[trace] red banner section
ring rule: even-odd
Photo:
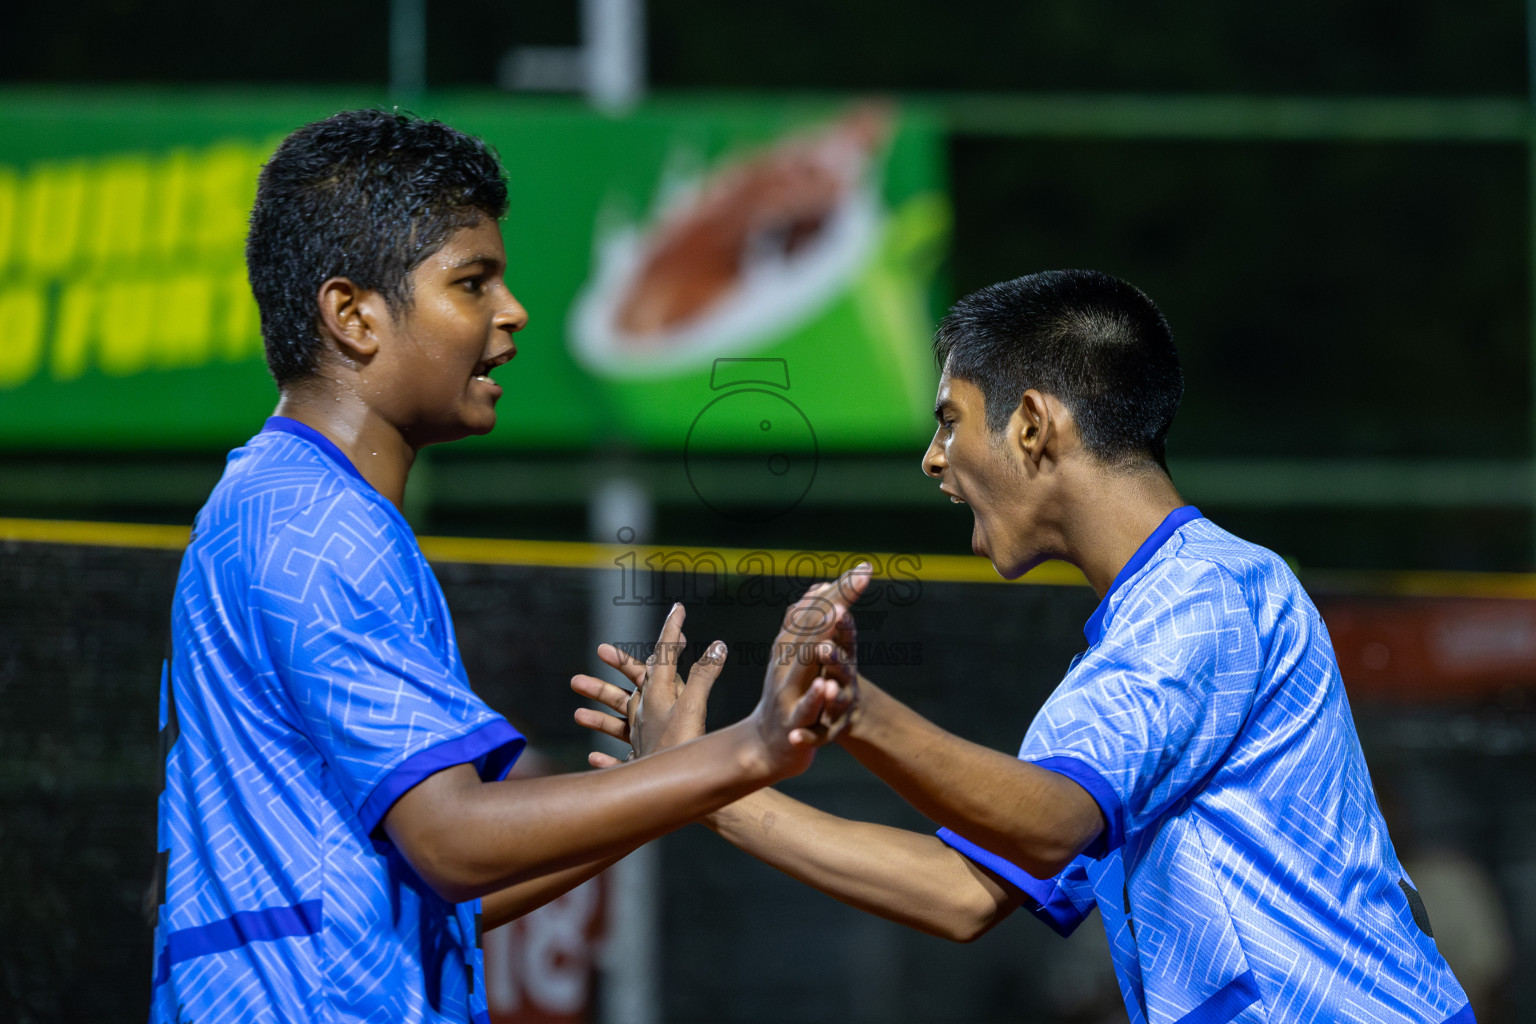
[[[596,952],[602,933],[604,876],[598,876],[559,898],[502,927],[484,934],[487,993],[492,1024],[581,1024],[595,1017],[591,1003]]]
[[[1536,601],[1492,598],[1407,598],[1323,597],[1317,601],[1330,633],[1347,689],[1352,698],[1391,703],[1451,703],[1470,704],[1523,697],[1526,687],[1536,687]]]
[[[483,937],[486,993],[492,1024],[582,1024],[596,1017],[592,1003],[598,950],[605,934],[608,878],[600,874],[554,900],[501,927],[486,932]],[[515,765],[510,775],[526,777],[550,774],[555,769],[537,749],[528,747]]]

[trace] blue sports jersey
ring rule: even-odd
[[[1018,757],[1077,781],[1098,802],[1108,826],[1099,839],[1055,878],[1042,881],[946,829],[943,840],[1024,890],[1031,910],[1064,935],[1097,906],[1108,934],[1117,976],[1132,1024],[1247,1022],[1472,1022],[1466,996],[1435,946],[1422,904],[1395,854],[1374,795],[1330,641],[1319,614],[1288,567],[1271,552],[1233,537],[1185,506],[1171,514],[1121,571],[1085,628],[1089,644],[1031,724]]]
[[[161,681],[161,728],[167,750],[158,831],[162,896],[156,931],[151,1022],[466,1022],[487,1020],[476,902],[447,904],[422,882],[385,836],[381,822],[394,801],[432,773],[471,762],[486,780],[503,778],[524,746],[523,738],[469,689],[442,592],[401,515],[323,435],[290,419],[272,417],[264,431],[231,455],[223,477],[200,513],[181,567],[173,609],[171,655]]]

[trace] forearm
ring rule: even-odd
[[[487,930],[498,927],[524,915],[563,895],[599,874],[620,859],[624,854],[617,854],[603,859],[548,873],[485,895],[482,899],[481,912],[483,928]]]
[[[966,942],[979,936],[1018,905],[1018,895],[932,835],[835,817],[766,788],[709,815],[704,822],[729,842],[771,866],[851,906],[940,937]]]
[[[386,828],[416,869],[441,895],[455,902],[475,898],[543,875],[622,854],[776,780],[762,756],[750,722],[742,722],[675,748],[604,771],[481,783],[469,766],[459,766],[434,776],[403,796],[386,818]]]
[[[1096,804],[1077,784],[1062,776],[949,734],[861,677],[860,702],[840,740],[845,749],[922,813],[1043,879],[1055,875],[1101,831],[1105,824]]]

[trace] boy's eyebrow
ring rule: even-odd
[[[951,399],[946,398],[939,401],[935,406],[934,413],[936,420],[942,421],[944,413],[951,411],[954,408]]]
[[[500,265],[501,261],[499,257],[489,254],[476,254],[460,261],[452,266],[451,270],[458,270],[465,269],[478,263],[487,263],[493,265]]]

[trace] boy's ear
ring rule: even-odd
[[[1054,437],[1057,427],[1054,410],[1044,394],[1034,388],[1024,391],[1010,427],[1015,433],[1015,443],[1026,457],[1038,464]]]
[[[344,353],[355,358],[371,358],[378,350],[379,341],[374,329],[383,299],[378,293],[359,287],[350,278],[334,277],[328,279],[319,287],[318,300],[322,333],[343,349]]]
[[[1053,459],[1059,459],[1081,448],[1081,435],[1071,410],[1058,398],[1030,388],[1024,394],[1011,424],[1014,434],[1014,443],[1025,457],[1038,464],[1048,455]]]

